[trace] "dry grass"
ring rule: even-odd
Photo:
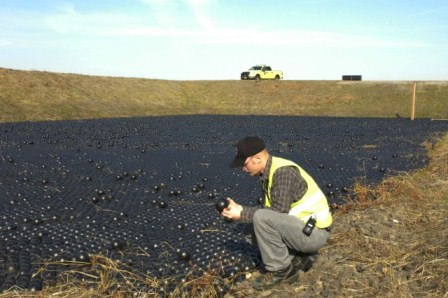
[[[336,221],[341,223],[332,238],[330,254],[339,248],[344,257],[351,262],[343,262],[348,266],[352,266],[355,278],[345,281],[346,292],[351,292],[347,289],[356,289],[354,296],[373,297],[448,297],[448,230],[445,225],[448,212],[448,134],[429,153],[432,161],[426,169],[396,177],[388,178],[379,185],[372,188],[359,186],[355,187],[356,199],[341,207],[336,213]]]
[[[285,115],[375,117],[409,117],[412,82],[389,82],[295,81],[174,81],[128,78],[103,77],[30,71],[17,71],[0,68],[0,122],[17,121],[88,119],[159,115],[198,114],[222,114]],[[448,82],[417,82],[417,97],[416,118],[448,118]]]
[[[0,295],[1,298],[12,297],[55,297],[59,298],[80,297],[111,297],[115,298],[126,297],[163,297],[167,296],[174,297],[216,297],[222,295],[221,290],[228,284],[238,277],[237,275],[225,282],[215,271],[200,275],[194,269],[186,276],[182,282],[175,277],[159,278],[137,271],[133,270],[132,266],[111,259],[103,255],[91,255],[89,260],[85,262],[63,261],[65,262],[46,260],[35,275],[41,275],[50,270],[56,270],[49,268],[65,267],[65,271],[60,271],[57,283],[45,286],[43,290],[38,292],[23,291],[14,288]]]

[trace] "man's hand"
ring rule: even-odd
[[[243,209],[243,206],[238,204],[231,199],[232,198],[227,198],[227,200],[229,203],[228,207],[223,210],[221,214],[223,216],[229,219],[235,220],[239,220],[241,216],[241,213]]]

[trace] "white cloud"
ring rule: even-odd
[[[448,10],[448,6],[443,6],[441,7],[437,7],[425,10],[421,12],[420,13],[420,14],[429,15],[436,13],[442,12]]]
[[[57,9],[63,13],[68,14],[76,15],[77,13],[75,9],[75,6],[71,3],[67,2],[63,2],[58,5]]]
[[[190,30],[176,29],[150,28],[137,27],[139,28],[116,28],[108,30],[107,34],[118,36],[145,36],[149,37],[153,36],[158,37],[168,37],[166,38],[175,37],[202,37],[210,34],[199,31]]]
[[[6,47],[12,45],[13,43],[7,40],[0,40],[0,47]]]
[[[111,35],[136,36],[155,36],[168,38],[173,37],[177,38],[182,37],[188,38],[191,42],[207,44],[230,44],[253,45],[280,46],[292,45],[313,46],[344,48],[356,48],[360,47],[379,48],[417,48],[426,47],[427,45],[421,42],[415,41],[379,39],[362,35],[344,34],[335,32],[295,30],[296,31],[272,31],[231,29],[227,30],[195,30],[173,29],[145,28],[116,28],[108,31]]]
[[[149,25],[142,22],[135,26],[123,23],[118,27],[112,24],[106,31],[109,35],[123,36],[160,37],[180,39],[185,37],[190,43],[205,44],[253,45],[284,46],[292,45],[342,48],[416,48],[428,46],[421,42],[410,40],[394,40],[366,35],[349,34],[327,31],[285,30],[267,30],[263,27],[259,28],[220,28],[214,18],[212,12],[216,7],[216,0],[138,0],[142,3],[149,5],[151,13],[159,22]],[[195,21],[197,26],[187,26],[185,18]],[[188,12],[192,13],[193,17],[188,17]],[[181,10],[183,15],[178,15]]]
[[[170,1],[164,0],[140,0],[138,1],[145,4],[154,5],[163,5],[169,2]]]
[[[205,29],[209,31],[214,31],[215,27],[213,20],[209,17],[206,11],[213,3],[215,1],[211,0],[185,0],[185,3],[190,7],[194,14],[198,23]]]
[[[213,7],[215,0],[140,0],[140,2],[146,4],[150,7],[152,16],[160,23],[158,24],[168,27],[178,27],[184,26],[185,20],[185,16],[192,14],[193,17],[188,19],[192,19],[202,28],[209,31],[214,30],[215,25],[213,20],[210,16],[209,10]]]
[[[64,34],[70,32],[78,24],[79,20],[82,16],[77,13],[73,4],[65,1],[60,3],[56,7],[57,13],[45,16],[45,23],[49,29],[58,33]]]
[[[336,32],[320,31],[308,31],[304,30],[286,31],[242,31],[238,30],[231,34],[219,35],[211,42],[220,43],[260,44],[271,45],[303,45],[327,47],[344,48],[370,47],[379,48],[407,48],[424,47],[425,44],[413,41],[408,41],[390,40],[352,34],[344,34]]]
[[[178,15],[179,8],[182,9],[179,5],[178,1],[168,0],[138,0],[142,3],[148,5],[150,9],[150,13],[152,18],[157,21],[158,25],[166,27],[176,27],[180,25],[181,20]]]
[[[85,36],[95,36],[102,35],[109,31],[109,28],[118,28],[121,26],[126,26],[133,23],[133,18],[132,17],[119,14],[107,13],[93,13],[83,14],[79,13],[74,10],[69,10],[68,12],[62,11],[56,14],[47,15],[44,19],[48,30],[63,34],[81,34]]]
[[[38,28],[39,32],[45,29],[65,35],[71,34],[86,37],[100,37],[104,38],[127,37],[154,37],[172,39],[177,45],[182,46],[182,42],[193,44],[256,46],[260,45],[269,47],[300,46],[332,48],[395,48],[402,49],[427,47],[428,45],[418,40],[397,39],[393,40],[386,37],[381,37],[325,31],[299,30],[264,30],[264,28],[219,28],[210,16],[210,10],[214,8],[215,0],[175,0],[171,1],[153,0],[140,0],[140,2],[151,5],[151,12],[158,15],[158,21],[154,22],[153,18],[149,18],[145,10],[140,14],[131,15],[116,13],[79,13],[72,4],[65,2],[59,7],[56,13],[44,15],[37,14],[29,16],[26,20],[26,28],[31,30]],[[185,20],[179,21],[179,17],[175,12],[179,9],[179,5],[183,5],[183,9],[192,12],[195,20],[199,26],[185,26]],[[0,42],[0,46],[4,47],[17,42],[17,39],[4,38]],[[24,26],[16,19],[17,26]],[[11,16],[5,20],[12,20]]]

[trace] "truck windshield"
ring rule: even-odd
[[[262,66],[255,66],[251,68],[249,69],[251,70],[261,70],[262,68]]]

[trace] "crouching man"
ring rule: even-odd
[[[263,207],[249,207],[240,205],[230,198],[227,199],[229,203],[228,207],[222,211],[221,215],[232,220],[238,220],[244,223],[253,223],[253,232],[267,273],[253,282],[253,286],[258,289],[266,289],[281,283],[292,283],[298,281],[299,270],[307,271],[316,259],[318,251],[328,241],[332,218],[326,197],[311,176],[306,173],[301,167],[292,161],[270,155],[263,140],[257,137],[248,136],[237,143],[237,153],[231,165],[232,168],[241,167],[243,171],[254,177],[259,177],[264,194]]]

